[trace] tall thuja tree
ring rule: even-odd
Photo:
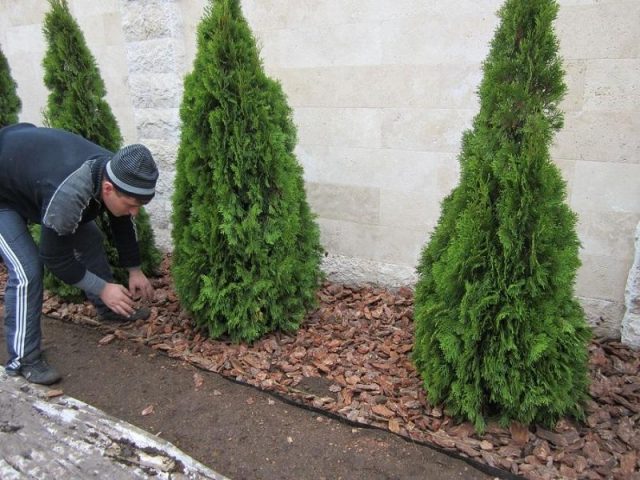
[[[451,414],[470,420],[482,431],[487,417],[496,417],[504,424],[512,420],[528,424],[535,422],[551,424],[565,413],[580,417],[587,392],[587,345],[590,334],[584,315],[572,292],[579,263],[575,216],[566,204],[565,184],[548,151],[555,132],[562,127],[562,114],[557,107],[566,90],[553,24],[559,6],[553,0],[507,0],[499,13],[501,21],[484,64],[484,76],[479,90],[480,110],[470,131],[465,132],[460,156],[461,174],[460,183],[443,202],[440,220],[421,257],[415,303],[416,328],[414,358],[431,402],[444,403]]]
[[[11,74],[10,68],[7,60],[0,47],[0,128],[18,122],[18,115],[21,109],[21,102],[16,92],[17,86]]]
[[[320,274],[319,266],[321,252],[318,230],[306,200],[301,167],[293,154],[296,138],[291,112],[280,84],[265,75],[253,35],[242,13],[239,0],[214,0],[207,9],[198,29],[198,49],[192,73],[187,76],[181,112],[182,128],[173,201],[174,280],[182,305],[191,312],[198,324],[206,326],[212,338],[227,334],[235,341],[251,341],[274,329],[290,331],[298,328],[308,308],[313,305]]]
[[[48,46],[43,62],[45,84],[50,91],[44,115],[46,125],[73,132],[111,151],[117,151],[122,145],[122,138],[116,119],[105,99],[106,89],[95,60],[88,48],[81,29],[71,14],[66,0],[49,0],[51,8],[45,17],[43,29]],[[156,246],[148,214],[142,208],[135,220],[143,270],[148,276],[155,272],[161,260],[161,254]],[[107,239],[105,245],[110,263],[116,266],[118,257],[105,214],[97,220]],[[64,284],[48,273],[44,284],[50,289],[67,298],[80,294],[79,290]],[[117,279],[122,282],[126,281],[127,275],[125,269],[117,268],[113,271]]]

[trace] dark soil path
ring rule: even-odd
[[[50,361],[63,375],[63,381],[55,387],[72,396],[170,441],[185,452],[218,472],[235,480],[244,479],[476,479],[491,478],[464,462],[378,429],[356,428],[342,421],[292,405],[254,388],[237,384],[214,373],[203,371],[144,346],[125,340],[115,340],[105,345],[98,344],[104,335],[89,327],[43,318],[45,346]],[[0,352],[0,362],[7,360],[4,346]]]

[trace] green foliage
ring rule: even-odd
[[[198,28],[198,48],[193,71],[186,79],[184,96],[181,109],[182,133],[173,201],[174,281],[183,306],[191,312],[198,323],[206,326],[213,338],[227,334],[235,341],[251,341],[274,329],[290,331],[298,328],[306,312],[315,302],[315,292],[320,276],[319,264],[321,255],[318,230],[306,200],[301,169],[293,153],[297,137],[291,112],[280,84],[265,75],[252,33],[242,14],[238,0],[213,0]]]
[[[44,116],[46,124],[54,128],[64,129],[78,134],[111,151],[119,149],[122,143],[122,138],[114,115],[105,99],[106,89],[95,60],[88,47],[81,29],[71,14],[66,0],[49,0],[52,9],[45,16],[43,30],[48,46],[43,62],[44,72],[44,82],[50,91]]]
[[[562,127],[562,114],[557,107],[565,91],[561,61],[552,25],[559,7],[553,0],[507,0],[499,13],[501,19],[484,66],[484,77],[479,90],[480,110],[470,131],[465,133],[460,157],[461,175],[460,183],[443,202],[440,220],[421,257],[415,303],[416,332],[414,358],[431,402],[444,403],[450,413],[473,422],[482,431],[487,417],[496,417],[504,424],[514,420],[527,424],[537,421],[549,425],[563,415],[582,416],[582,405],[587,396],[587,343],[591,335],[582,310],[572,293],[579,264],[575,214],[567,207],[565,184],[558,169],[550,160],[549,147],[555,132]]]
[[[18,115],[21,109],[21,102],[16,92],[17,86],[11,75],[10,67],[6,58],[0,48],[0,128],[18,122]]]
[[[71,14],[66,0],[49,0],[52,9],[45,16],[43,30],[48,46],[43,62],[44,72],[44,82],[50,91],[44,115],[46,125],[75,133],[111,151],[117,151],[122,145],[122,138],[116,119],[105,99],[106,89],[95,60],[89,49],[79,26]],[[142,208],[135,220],[143,270],[148,275],[153,275],[160,263],[161,254],[156,246],[148,214]],[[45,286],[67,300],[81,298],[81,292],[77,289],[64,284],[48,272],[45,276]],[[111,265],[118,265],[118,257],[111,235],[106,214],[96,220],[106,237],[105,248]],[[129,274],[122,268],[114,268],[114,275],[117,281],[126,283]]]

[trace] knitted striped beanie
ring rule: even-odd
[[[127,195],[146,201],[150,200],[154,196],[156,182],[159,175],[157,167],[150,151],[144,146],[140,144],[132,144],[124,147],[114,154],[112,158],[108,161],[105,168],[107,177],[116,189]]]

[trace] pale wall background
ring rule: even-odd
[[[460,137],[479,109],[475,92],[482,77],[481,67],[495,29],[501,0],[242,0],[244,11],[262,48],[262,55],[267,73],[283,82],[299,131],[298,158],[303,165],[309,199],[321,227],[323,244],[328,252],[324,268],[335,279],[350,282],[376,282],[391,285],[413,283],[419,254],[440,214],[439,202],[457,184]],[[563,104],[566,121],[552,152],[568,183],[569,203],[580,217],[579,233],[583,246],[576,290],[599,334],[618,336],[623,313],[625,284],[634,256],[634,230],[640,218],[640,0],[561,0],[557,29],[566,68],[569,93]],[[150,211],[161,245],[170,249],[170,199],[179,134],[179,112],[183,76],[190,70],[196,48],[196,27],[208,0],[68,0],[99,65],[109,93],[108,97],[127,143],[142,142],[150,147],[162,167],[162,181]],[[40,124],[48,92],[43,84],[41,63],[45,47],[40,25],[49,4],[44,0],[0,0],[0,43],[12,69],[23,104],[21,120]]]

